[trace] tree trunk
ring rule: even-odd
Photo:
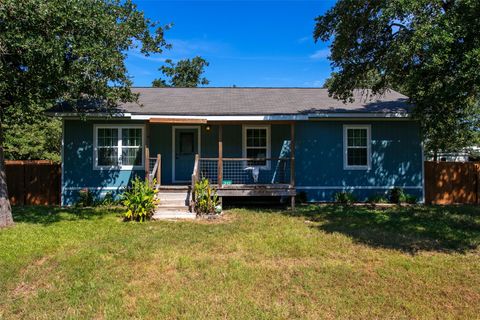
[[[6,171],[4,153],[4,149],[3,144],[4,146],[3,132],[2,123],[0,120],[0,228],[8,226],[13,225],[13,219],[12,215],[11,208],[8,196],[8,192],[6,176]]]

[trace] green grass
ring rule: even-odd
[[[288,319],[379,318],[477,318],[480,312],[480,207],[398,207],[382,210],[336,206],[302,207],[294,214],[285,211],[236,209],[228,211],[220,221],[123,223],[115,210],[97,209],[14,208],[15,227],[0,230],[0,318],[32,318],[41,319],[64,318],[186,318]]]

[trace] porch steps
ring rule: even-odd
[[[190,191],[188,186],[158,186],[159,191],[157,194],[157,198],[159,201],[156,211],[153,216],[153,219],[157,220],[168,219],[193,219],[196,217],[195,213],[191,213],[189,210],[188,203],[190,196]]]

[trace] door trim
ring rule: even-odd
[[[172,182],[175,183],[180,183],[189,182],[189,180],[176,180],[175,175],[175,167],[176,141],[176,129],[196,129],[197,131],[197,135],[198,153],[200,156],[201,152],[201,127],[199,126],[172,126]]]

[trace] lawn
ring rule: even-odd
[[[122,223],[119,211],[104,209],[14,208],[15,227],[0,230],[0,318],[32,318],[41,319],[64,318],[221,318],[256,319],[288,318],[325,319],[342,318],[479,318],[480,307],[480,207],[402,207],[376,211],[363,207],[326,206],[300,207],[295,214],[285,211],[236,209],[227,211],[221,220],[210,222],[205,221]]]

